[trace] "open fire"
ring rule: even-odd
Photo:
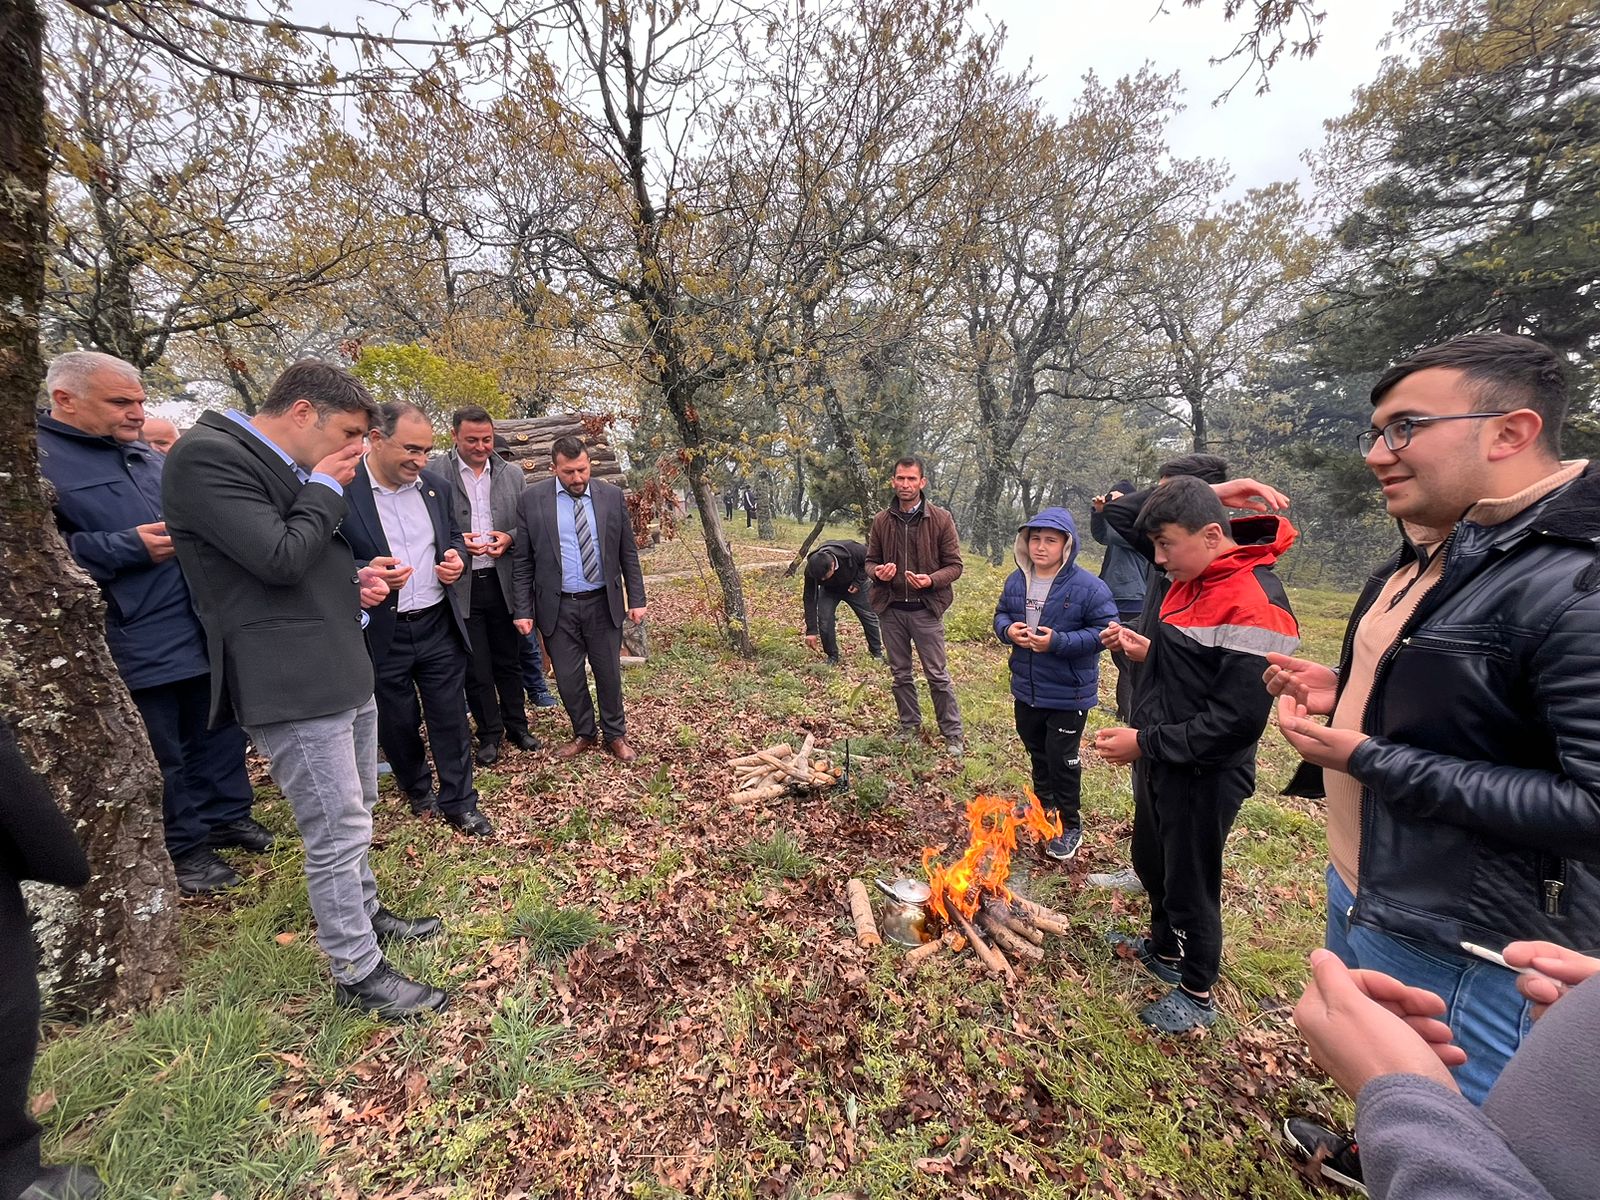
[[[977,796],[967,805],[968,843],[960,857],[948,867],[941,862],[939,848],[924,848],[923,863],[931,893],[925,907],[944,925],[943,935],[908,952],[905,962],[910,968],[947,950],[958,951],[970,945],[987,970],[1011,978],[1013,958],[1033,963],[1042,960],[1045,934],[1066,934],[1067,918],[1014,893],[1008,885],[1019,832],[1041,841],[1061,834],[1060,818],[1045,813],[1035,796],[1029,793],[1024,804],[999,796]],[[851,880],[852,907],[862,945],[879,944],[863,885]]]

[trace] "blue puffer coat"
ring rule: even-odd
[[[1068,510],[1052,506],[1032,518],[1019,530],[1014,553],[1019,568],[1007,578],[996,611],[994,625],[997,637],[1012,648],[1010,666],[1013,697],[1033,707],[1048,710],[1088,710],[1098,702],[1098,661],[1101,651],[1100,632],[1118,616],[1109,587],[1095,575],[1075,565],[1078,548],[1077,530]],[[1039,624],[1054,631],[1049,651],[1037,652],[1016,646],[1005,637],[1005,631],[1012,623],[1026,621],[1027,580],[1031,565],[1027,552],[1027,532],[1031,527],[1059,530],[1067,536],[1066,558],[1050,587]]]
[[[162,456],[142,441],[122,445],[111,438],[92,435],[44,415],[38,421],[39,468],[56,488],[55,516],[75,560],[101,586],[106,604],[106,639],[125,684],[134,691],[209,674],[203,634],[176,558],[153,564],[135,527],[161,520]]]

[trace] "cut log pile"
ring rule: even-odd
[[[495,432],[504,437],[510,446],[503,455],[521,466],[530,484],[550,474],[552,443],[562,436],[577,436],[584,442],[591,461],[591,477],[624,486],[623,471],[616,454],[606,438],[608,419],[601,414],[571,413],[534,418],[496,420]]]
[[[733,774],[733,786],[729,794],[730,798],[742,802],[759,802],[773,799],[789,791],[798,792],[834,786],[844,776],[843,768],[833,765],[827,757],[817,753],[813,735],[807,734],[797,750],[786,743],[771,746],[751,754],[729,758],[727,764]]]

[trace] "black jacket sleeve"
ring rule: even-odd
[[[1130,549],[1152,563],[1154,562],[1154,548],[1151,541],[1136,529],[1138,515],[1154,489],[1146,489],[1105,503],[1103,514],[1095,514],[1096,518],[1103,515],[1104,523],[1124,540]],[[1098,533],[1093,533],[1097,540],[1106,541]],[[1091,532],[1094,532],[1094,518],[1091,522]]]
[[[0,720],[0,870],[16,878],[74,887],[85,885],[90,876],[90,866],[69,823],[54,802],[45,783],[27,764],[8,724]]]

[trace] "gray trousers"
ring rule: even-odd
[[[943,619],[924,607],[913,609],[899,609],[891,606],[879,614],[884,648],[891,670],[893,692],[901,727],[920,727],[922,719],[913,667],[912,650],[914,646],[927,680],[939,729],[946,740],[960,740],[963,735],[960,711],[953,683],[948,672]]]
[[[377,800],[377,722],[375,701],[370,697],[361,707],[321,717],[251,726],[247,730],[257,748],[269,758],[271,776],[291,805],[303,843],[309,900],[317,925],[317,941],[330,960],[334,979],[350,984],[368,976],[383,961],[370,920],[379,905],[376,883],[369,862],[373,809]]]
[[[625,737],[626,725],[622,694],[621,629],[612,623],[606,590],[602,589],[560,599],[555,629],[545,637],[545,646],[554,670],[558,693],[571,722],[575,738],[597,739],[595,703],[591,698],[584,661],[593,673],[599,708],[599,733],[608,742]]]

